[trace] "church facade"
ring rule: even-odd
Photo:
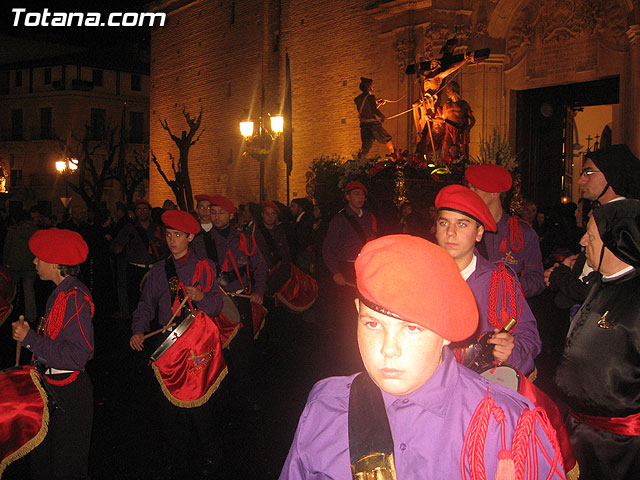
[[[476,155],[481,141],[496,132],[508,139],[519,155],[525,194],[539,203],[559,194],[575,195],[580,159],[571,153],[570,123],[573,111],[585,105],[611,104],[610,143],[627,143],[637,156],[640,152],[640,3],[636,0],[405,0],[380,1],[346,0],[323,2],[308,0],[159,0],[151,4],[152,10],[167,12],[166,26],[153,29],[151,45],[150,147],[165,170],[171,171],[171,157],[177,158],[177,148],[159,122],[166,120],[174,133],[187,129],[182,109],[196,115],[202,110],[202,134],[190,150],[191,181],[194,193],[220,193],[238,202],[257,201],[260,178],[258,161],[241,154],[245,148],[238,122],[251,118],[254,122],[282,112],[285,92],[285,57],[290,57],[292,118],[284,118],[293,128],[293,167],[290,179],[290,198],[305,196],[306,174],[313,158],[334,154],[350,158],[360,148],[360,133],[355,103],[361,76],[374,79],[376,97],[389,100],[381,109],[388,118],[384,125],[400,149],[415,149],[417,134],[410,108],[419,97],[419,82],[405,72],[408,65],[441,57],[441,47],[451,38],[457,39],[456,53],[490,47],[490,57],[482,62],[468,64],[454,74],[464,100],[470,104],[477,122],[471,131],[470,154]],[[266,199],[287,199],[286,167],[283,158],[283,138],[277,138],[265,165],[264,184]],[[172,197],[169,187],[151,164],[150,193],[154,205]],[[552,175],[552,190],[537,190],[538,183]],[[370,154],[385,155],[384,147],[376,143]]]

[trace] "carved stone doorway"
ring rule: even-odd
[[[525,198],[532,200],[539,206],[552,206],[558,204],[563,193],[570,192],[570,188],[565,188],[565,183],[571,184],[572,168],[572,150],[565,145],[573,145],[573,108],[585,106],[619,104],[619,76],[594,81],[519,91],[516,92],[516,150],[519,155],[522,180],[522,193]]]

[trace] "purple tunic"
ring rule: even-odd
[[[113,241],[114,245],[126,247],[125,254],[127,262],[143,265],[151,265],[160,259],[165,258],[168,254],[167,245],[163,233],[162,228],[151,222],[149,226],[146,230],[150,243],[149,248],[146,247],[136,228],[141,225],[137,222],[127,224],[121,229],[116,237]]]
[[[362,240],[346,216],[354,217],[360,225],[366,237],[367,241],[376,237],[377,231],[376,220],[372,213],[364,209],[362,216],[358,217],[356,213],[347,205],[343,211],[334,216],[329,225],[328,230],[323,246],[323,259],[326,265],[333,274],[341,272],[341,262],[354,262],[364,244]]]
[[[203,259],[194,252],[190,250],[185,260],[176,261],[172,258],[158,262],[150,269],[137,309],[133,312],[132,333],[142,333],[148,331],[151,322],[155,316],[157,306],[158,312],[158,320],[160,325],[167,325],[172,315],[171,295],[165,270],[165,261],[174,261],[179,280],[186,286],[191,286],[196,265],[199,261],[207,261],[213,272],[215,272],[215,267],[212,262],[207,259]],[[212,288],[205,292],[204,298],[198,302],[193,302],[195,308],[213,318],[219,314],[222,308],[222,300],[217,280],[215,278]],[[207,279],[204,272],[199,281],[201,291],[207,285]]]
[[[487,249],[488,259],[492,262],[505,262],[518,276],[526,297],[531,297],[539,294],[545,289],[544,278],[544,272],[538,236],[530,225],[523,220],[518,219],[523,234],[524,242],[522,249],[518,252],[513,251],[509,237],[507,239],[505,252],[500,251],[502,242],[506,235],[510,234],[507,222],[512,217],[504,212],[497,224],[498,229],[497,233],[484,232],[483,239]]]
[[[208,232],[203,231],[192,241],[192,247],[195,253],[204,258],[208,258],[203,235],[209,235],[215,243],[221,270],[225,272],[235,271],[234,262],[238,269],[238,273],[242,276],[242,281],[237,279],[227,285],[227,291],[234,293],[243,290],[264,295],[266,291],[267,267],[260,251],[253,237],[234,228],[230,228],[226,238],[213,228]],[[250,288],[247,269],[252,276],[252,287]]]
[[[94,343],[92,317],[92,297],[87,287],[74,276],[68,276],[56,287],[47,300],[46,309],[46,317],[50,313],[60,293],[71,294],[67,300],[62,327],[55,339],[45,336],[41,336],[32,330],[28,332],[23,342],[24,346],[33,353],[43,363],[49,367],[64,370],[81,370],[93,356]]]
[[[527,302],[522,296],[517,279],[513,278],[513,284],[516,295],[516,307],[521,308],[517,314],[520,318],[515,330],[510,331],[514,338],[514,346],[509,363],[525,374],[529,374],[534,369],[534,360],[541,351],[541,342],[537,326],[537,322]],[[475,297],[479,312],[479,333],[494,330],[488,319],[488,311],[491,273],[498,268],[495,264],[485,259],[475,251],[475,255],[477,259],[476,270],[468,277],[467,282]],[[497,307],[500,308],[500,300]]]
[[[488,393],[504,411],[505,415],[507,449],[511,447],[513,432],[518,419],[525,408],[533,409],[533,405],[522,396],[504,387],[486,380],[457,363],[448,348],[443,348],[443,361],[425,385],[405,397],[396,397],[382,392],[393,436],[395,464],[398,479],[445,479],[460,478],[460,460],[467,426],[477,406]],[[301,417],[291,448],[279,479],[351,479],[348,439],[348,417],[349,389],[354,376],[334,377],[319,381],[313,388]],[[498,452],[502,449],[499,425],[491,418],[485,445],[486,478],[495,479]],[[550,468],[539,447],[537,453],[539,478],[546,478]],[[546,451],[553,458],[553,447],[538,425],[535,430]],[[464,464],[469,478],[468,462]],[[550,478],[561,479],[557,474]]]
[[[256,227],[254,237],[263,257],[267,263],[267,267],[269,270],[277,264],[278,256],[280,261],[291,263],[292,261],[289,245],[285,228],[281,225],[275,225],[273,229],[269,229],[264,226],[265,232],[260,228]],[[271,250],[265,234],[270,235],[276,250],[276,256],[272,255]]]

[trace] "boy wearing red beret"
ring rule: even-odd
[[[252,393],[252,366],[255,354],[253,331],[253,304],[262,305],[267,286],[267,266],[253,235],[242,232],[232,226],[231,222],[236,214],[236,207],[230,199],[221,195],[210,195],[213,228],[208,232],[202,232],[195,237],[193,244],[194,251],[204,258],[208,258],[216,265],[222,290],[230,294],[241,294],[231,298],[239,313],[243,326],[239,331],[231,348],[231,352],[236,360],[232,372],[236,383],[238,400],[250,408],[256,409],[258,405]]]
[[[333,280],[337,285],[342,286],[354,282],[353,269],[353,263],[358,253],[366,242],[377,236],[377,222],[372,213],[363,208],[368,193],[366,187],[359,181],[350,181],[345,186],[345,197],[347,204],[344,209],[334,216],[329,225],[327,234],[323,244],[322,252],[324,261],[333,276]]]
[[[517,217],[507,214],[502,207],[502,196],[512,188],[512,177],[509,171],[500,165],[490,164],[476,165],[468,166],[465,172],[465,178],[471,190],[479,195],[488,207],[497,225],[497,233],[486,232],[479,247],[480,254],[492,262],[503,262],[511,267],[518,276],[526,297],[531,297],[539,294],[545,289],[544,278],[544,273],[538,236],[530,225]]]
[[[187,212],[176,210],[168,210],[161,216],[166,229],[165,238],[172,257],[155,263],[150,271],[137,307],[133,315],[130,345],[133,350],[142,351],[144,344],[144,334],[149,331],[155,317],[160,326],[166,326],[185,295],[189,298],[189,305],[213,319],[218,316],[222,308],[222,301],[214,266],[210,260],[200,257],[189,247],[195,236],[201,229],[199,222]],[[153,402],[161,420],[163,443],[168,448],[162,452],[164,459],[175,458],[170,464],[160,466],[168,470],[159,472],[166,475],[177,475],[188,468],[190,427],[191,423],[202,446],[201,470],[203,475],[213,473],[218,464],[217,453],[220,447],[219,431],[213,423],[212,402],[207,400],[203,405],[191,408],[178,407],[167,399],[160,386],[155,385]],[[179,325],[188,312],[185,305],[176,320]],[[185,414],[192,422],[185,422]],[[175,285],[174,290],[169,285]]]
[[[441,248],[421,238],[405,235],[391,235],[367,242],[355,262],[358,296],[355,301],[358,312],[357,331],[358,344],[366,372],[346,377],[328,378],[317,383],[310,394],[282,472],[280,479],[353,478],[447,479],[452,478],[564,478],[560,453],[553,440],[555,433],[542,413],[523,397],[509,389],[488,381],[457,363],[446,345],[469,337],[477,328],[478,316],[474,298],[449,254]]]
[[[90,378],[84,369],[87,362],[93,357],[94,349],[92,316],[94,307],[91,295],[87,287],[75,277],[88,254],[88,246],[79,234],[69,230],[53,228],[36,232],[29,240],[29,248],[35,257],[34,262],[38,275],[42,280],[55,282],[56,287],[47,300],[45,320],[37,333],[30,329],[27,323],[18,321],[12,324],[13,338],[34,354],[42,380],[55,403],[51,413],[47,436],[31,455],[32,476],[36,479],[65,478],[88,479],[88,462],[93,416],[93,388]]]
[[[466,187],[459,185],[449,185],[441,190],[436,197],[435,205],[438,210],[438,216],[436,220],[436,242],[452,256],[461,274],[473,292],[480,315],[478,334],[492,331],[496,332],[489,343],[495,345],[493,353],[495,360],[508,363],[528,375],[534,368],[534,359],[540,353],[541,345],[536,320],[524,297],[521,286],[511,270],[503,264],[496,264],[487,260],[477,252],[476,245],[487,232],[495,232],[497,227],[489,209],[478,195]],[[477,335],[457,345],[456,356],[460,362],[465,364],[468,360],[465,347],[474,341]],[[508,332],[497,333],[510,319],[514,318],[518,323]]]

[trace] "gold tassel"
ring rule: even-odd
[[[568,472],[566,474],[566,479],[569,480],[578,480],[580,476],[580,471],[578,462],[576,460],[576,463],[572,469]]]
[[[159,370],[155,364],[151,364],[157,380],[161,387],[162,391],[165,396],[172,404],[182,408],[194,408],[205,404],[211,396],[218,388],[223,379],[225,378],[228,372],[228,367],[225,367],[221,372],[214,383],[201,398],[191,401],[187,401],[181,400],[172,395],[167,388],[162,378]]]

